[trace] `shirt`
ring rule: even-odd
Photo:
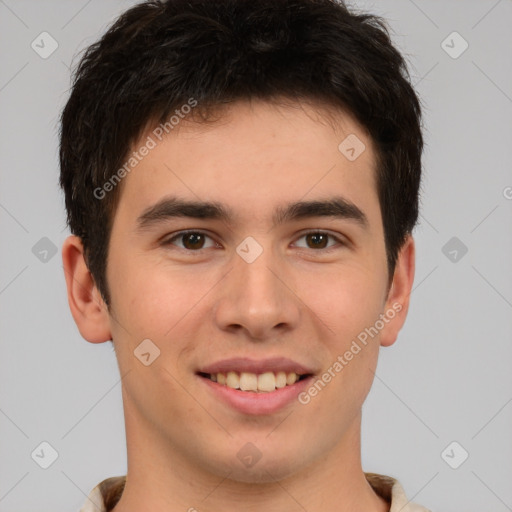
[[[395,479],[388,476],[372,473],[365,473],[365,477],[377,495],[385,499],[390,505],[389,512],[431,512],[430,510],[408,500],[401,484]],[[110,512],[120,499],[125,483],[125,477],[113,477],[103,481],[94,488],[89,495],[87,501],[79,512]]]

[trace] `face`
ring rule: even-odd
[[[340,112],[335,125],[327,121],[320,105],[278,106],[263,102],[235,103],[212,125],[185,122],[155,145],[124,179],[110,239],[107,275],[111,296],[110,330],[123,378],[123,391],[128,435],[147,435],[172,457],[180,457],[213,474],[250,482],[280,478],[301,471],[334,453],[359,429],[361,406],[371,386],[380,343],[392,343],[403,322],[405,304],[396,305],[388,293],[388,278],[382,221],[377,193],[372,143],[362,128],[348,115]],[[352,133],[367,147],[354,161],[337,148]],[[184,208],[184,202],[200,203]]]

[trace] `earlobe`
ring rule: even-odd
[[[83,247],[80,238],[72,235],[65,240],[62,249],[62,258],[67,289],[68,301],[72,315],[83,338],[92,343],[99,343],[111,340],[109,316],[108,310],[89,270],[85,261]]]
[[[385,306],[385,315],[389,318],[385,328],[381,331],[380,342],[381,346],[390,346],[396,341],[399,331],[403,326],[408,312],[410,296],[414,279],[415,265],[415,247],[414,240],[410,234],[401,249],[396,264],[392,284],[389,290]]]

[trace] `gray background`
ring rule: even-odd
[[[417,272],[409,318],[395,346],[382,350],[374,386],[363,409],[363,469],[399,477],[411,499],[438,511],[512,511],[512,346],[510,342],[512,322],[512,80],[512,2],[508,0],[440,1],[436,0],[356,1],[352,4],[384,16],[392,28],[395,42],[407,56],[413,80],[424,104],[426,145],[421,222],[415,232],[417,244]],[[0,70],[0,220],[1,224],[0,307],[1,345],[0,372],[0,512],[55,512],[79,510],[91,488],[104,478],[126,472],[125,442],[118,368],[110,344],[92,345],[81,339],[69,312],[59,250],[66,234],[63,200],[58,189],[58,115],[68,96],[71,64],[78,51],[95,41],[113,19],[134,1],[56,1],[0,0],[1,65]],[[58,451],[58,458],[46,471],[30,455],[45,440]],[[58,42],[58,49],[45,60],[30,47],[45,30]],[[455,59],[465,43],[454,31],[468,43],[468,49]],[[464,449],[470,456],[456,469],[463,459]],[[455,440],[459,445],[444,451]]]

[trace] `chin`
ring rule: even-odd
[[[264,461],[262,457],[254,466],[250,467],[244,468],[242,464],[235,464],[230,469],[228,479],[242,483],[255,484],[259,483],[263,484],[272,483],[285,479],[291,476],[296,472],[295,465],[290,461],[286,461],[282,460],[278,462],[274,461]]]
[[[207,461],[202,459],[210,472],[219,476],[233,481],[250,484],[261,483],[271,483],[288,478],[303,468],[307,463],[303,456],[300,456],[301,448],[289,449],[279,454],[275,447],[267,447],[260,450],[252,443],[247,442],[239,449],[233,447],[239,443],[231,444],[229,453],[219,454],[213,454]]]

